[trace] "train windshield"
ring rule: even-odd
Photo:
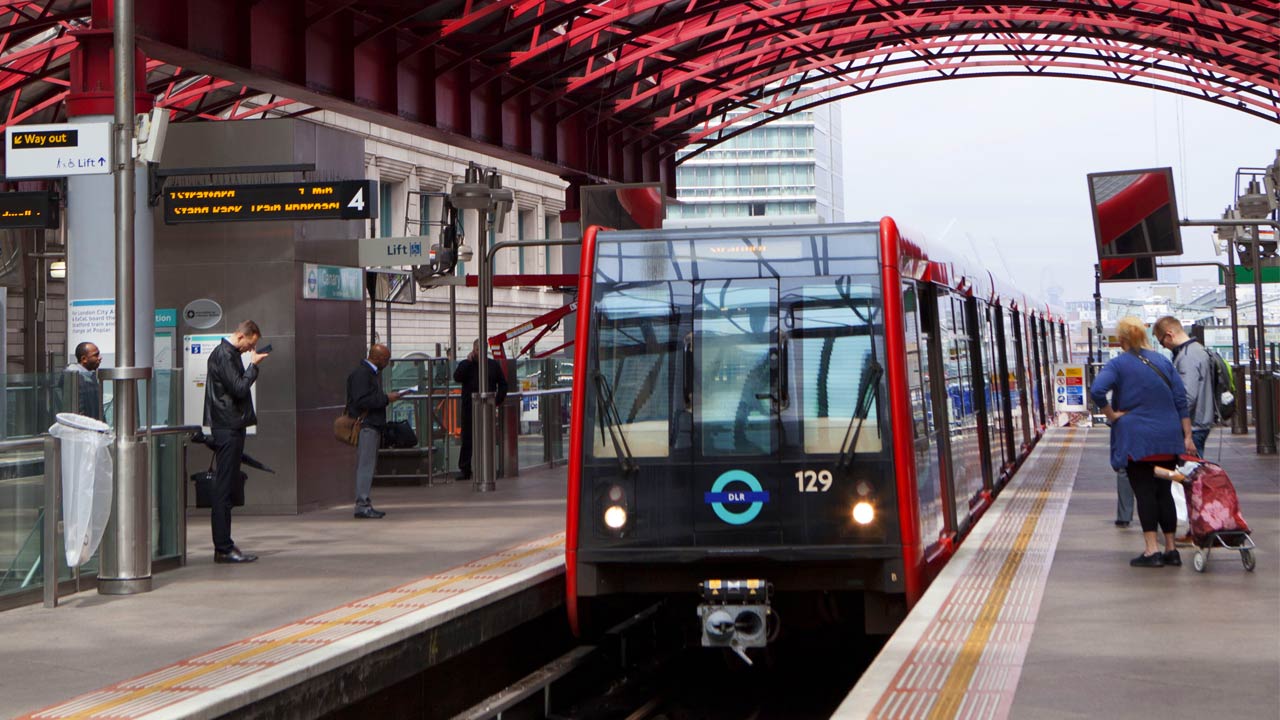
[[[740,230],[602,233],[598,242],[593,308],[594,362],[587,380],[591,457],[618,461],[624,469],[646,458],[683,458],[703,462],[830,455],[843,460],[882,452],[887,445],[879,413],[883,384],[883,323],[876,225],[755,229],[749,238]]]

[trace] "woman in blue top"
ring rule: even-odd
[[[1109,361],[1094,380],[1090,395],[1111,426],[1111,465],[1116,470],[1125,469],[1134,492],[1146,547],[1143,554],[1131,560],[1130,565],[1142,567],[1181,566],[1181,559],[1174,545],[1176,514],[1169,481],[1156,478],[1153,471],[1157,465],[1171,466],[1181,452],[1195,454],[1184,384],[1168,359],[1151,349],[1144,323],[1136,317],[1125,317],[1118,322],[1117,335],[1124,352]],[[1156,532],[1158,525],[1164,536],[1164,553],[1159,552]]]

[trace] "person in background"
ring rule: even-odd
[[[387,514],[372,507],[370,496],[372,481],[383,431],[386,425],[386,409],[389,404],[399,399],[405,392],[384,393],[379,372],[387,367],[390,360],[390,352],[386,345],[375,344],[370,347],[367,357],[348,376],[346,386],[346,400],[345,411],[348,416],[358,418],[363,417],[357,448],[357,465],[355,483],[355,506],[354,517],[358,519],[380,519]]]
[[[257,424],[250,388],[258,377],[259,364],[268,356],[255,350],[262,333],[253,320],[246,320],[239,325],[228,341],[225,337],[209,356],[207,363],[206,391],[203,424],[210,427],[216,462],[216,472],[212,497],[211,524],[216,563],[249,563],[258,559],[255,555],[244,553],[233,543],[230,532],[233,482],[239,477],[247,428]],[[240,357],[245,353],[250,353],[250,363],[246,369]]]
[[[1145,544],[1144,552],[1130,561],[1130,566],[1141,567],[1181,566],[1181,558],[1174,544],[1176,513],[1168,481],[1155,477],[1155,466],[1172,467],[1181,452],[1194,452],[1185,387],[1169,360],[1151,349],[1143,321],[1133,316],[1122,318],[1117,325],[1117,335],[1123,352],[1110,360],[1099,373],[1090,389],[1091,397],[1111,425],[1110,460],[1114,471],[1125,470],[1134,493]],[[1164,533],[1164,549],[1161,553],[1157,540],[1157,528]]]
[[[92,342],[80,342],[75,349],[75,361],[67,366],[66,371],[74,375],[77,386],[77,405],[74,409],[78,414],[100,420],[102,419],[101,390],[96,373],[101,363],[100,349]]]
[[[1197,342],[1186,333],[1180,321],[1169,315],[1157,320],[1154,325],[1153,334],[1162,347],[1173,352],[1173,366],[1181,378],[1186,391],[1193,440],[1197,456],[1203,458],[1207,439],[1217,418],[1213,387],[1213,363],[1203,345]]]
[[[459,469],[463,480],[472,478],[472,419],[473,415],[472,402],[473,394],[479,391],[479,366],[478,359],[481,355],[482,341],[478,339],[473,342],[473,349],[466,359],[459,363],[453,375],[454,380],[461,384],[461,411],[460,416],[461,446],[459,458]],[[508,385],[500,364],[496,359],[486,357],[489,392],[497,392],[496,403],[500,408],[508,392]]]

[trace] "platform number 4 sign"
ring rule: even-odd
[[[348,208],[354,209],[358,212],[364,212],[365,207],[364,193],[366,188],[360,187],[352,199],[347,205]]]

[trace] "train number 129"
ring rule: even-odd
[[[825,492],[829,491],[832,485],[833,479],[832,473],[828,470],[815,471],[811,470],[805,471],[798,471],[794,473],[797,483],[799,492]]]

